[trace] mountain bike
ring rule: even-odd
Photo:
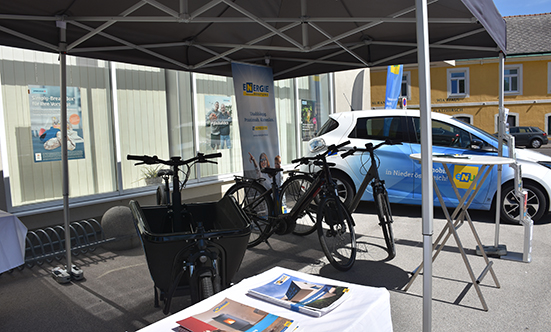
[[[155,305],[158,306],[158,288],[161,292],[160,299],[165,302],[164,313],[168,313],[172,297],[178,292],[190,293],[192,303],[198,302],[229,286],[242,261],[250,231],[250,223],[233,198],[225,197],[216,202],[182,204],[181,191],[188,181],[191,167],[197,163],[217,163],[209,159],[221,157],[221,153],[207,155],[199,153],[194,157],[184,161],[179,157],[173,157],[169,160],[163,160],[155,156],[142,156],[128,155],[126,159],[142,161],[136,164],[160,164],[170,166],[170,170],[159,170],[165,182],[157,192],[163,193],[156,203],[161,205],[141,207],[137,201],[130,201],[130,207],[146,256],[149,269],[155,285]],[[168,179],[172,175],[172,204],[168,198],[170,191]],[[181,183],[179,173],[185,174]]]
[[[334,154],[350,142],[345,142],[337,146],[331,144],[326,151],[312,157],[302,157],[291,162],[306,165],[312,163],[322,170],[312,177],[298,173],[286,180],[279,191],[276,181],[272,179],[272,188],[268,191],[261,183],[262,179],[255,179],[240,177],[236,177],[236,184],[229,189],[226,194],[235,197],[239,205],[248,216],[252,223],[251,238],[249,242],[249,248],[267,240],[275,233],[281,235],[293,232],[312,232],[312,218],[316,218],[314,225],[318,232],[318,236],[323,252],[331,264],[337,269],[343,271],[349,270],[354,265],[356,254],[356,243],[354,227],[354,222],[351,215],[339,198],[329,169],[331,165],[326,159],[328,153]],[[272,169],[268,168],[263,171],[274,177],[282,169]],[[296,230],[297,220],[305,221],[306,227]]]
[[[382,229],[388,254],[388,260],[393,259],[396,254],[394,237],[392,227],[393,220],[387,191],[383,181],[379,176],[377,159],[374,151],[384,145],[394,145],[389,139],[374,146],[372,143],[367,143],[364,148],[359,148],[355,147],[343,153],[340,157],[344,158],[358,152],[368,152],[371,164],[365,175],[364,179],[361,184],[349,207],[350,213],[354,213],[358,206],[363,194],[369,184],[373,187],[373,196],[376,207],[379,220],[379,225]],[[366,161],[362,163],[362,168],[365,168],[365,164],[370,161]]]

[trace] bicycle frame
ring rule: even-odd
[[[338,196],[336,193],[336,186],[333,180],[329,169],[330,163],[327,164],[326,155],[322,155],[322,160],[314,163],[321,163],[321,167],[322,169],[314,178],[314,180],[308,189],[299,199],[294,207],[289,213],[284,215],[285,218],[289,218],[293,221],[296,221],[300,215],[317,196],[321,191],[326,192],[333,192],[337,198]],[[297,160],[292,161],[294,162],[300,161],[302,163],[312,158],[304,158]],[[350,142],[346,142],[340,145],[345,145]],[[336,151],[340,146],[335,148]],[[326,187],[324,191],[324,186]]]
[[[371,157],[372,163],[361,184],[350,205],[349,209],[351,213],[355,212],[368,185],[373,181],[375,186],[380,186],[380,180],[377,167],[374,160],[374,155],[373,151],[370,151],[370,155]]]
[[[375,146],[371,143],[366,144],[366,149],[358,149],[354,148],[348,152],[343,155],[344,157],[357,151],[367,151],[370,155],[371,165],[364,178],[349,207],[349,211],[352,213],[355,212],[368,185],[373,181],[374,193],[375,195],[375,190],[385,190],[380,186],[384,187],[383,183],[380,179],[377,165],[376,164],[375,155],[374,151],[381,146],[387,144],[393,144],[389,141],[385,141],[380,143]]]
[[[373,188],[373,196],[377,209],[379,220],[379,224],[382,228],[385,241],[387,245],[388,259],[393,259],[396,254],[394,242],[394,238],[391,225],[393,222],[388,199],[388,194],[384,185],[384,181],[380,179],[374,151],[378,148],[385,144],[392,145],[391,141],[387,140],[375,146],[371,143],[366,144],[365,149],[359,149],[355,147],[341,155],[344,158],[357,151],[368,152],[371,159],[371,165],[350,205],[349,210],[352,214],[356,209],[369,183],[371,183]]]

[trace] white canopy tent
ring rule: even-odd
[[[430,61],[493,57],[506,50],[506,24],[491,0],[406,0],[392,1],[370,0],[268,0],[264,1],[246,0],[123,0],[111,1],[53,0],[47,1],[20,0],[4,3],[0,9],[0,45],[60,53],[62,100],[66,94],[65,54],[188,71],[231,76],[231,61],[271,66],[275,79],[279,79],[376,66],[418,63],[422,137],[422,179],[432,179],[432,153],[430,79]],[[424,292],[423,326],[426,331],[431,329],[432,272],[431,268],[433,201],[432,181],[424,181],[422,189],[424,199],[422,209],[424,245]],[[66,237],[70,239],[67,144],[63,138],[63,194]],[[71,266],[70,241],[66,241],[68,266]],[[62,106],[62,124],[66,119],[66,104]],[[66,138],[66,126],[61,135]]]

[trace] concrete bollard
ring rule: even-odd
[[[131,211],[129,207],[125,206],[115,206],[106,211],[102,218],[101,222],[105,237],[105,239],[116,238],[116,240],[107,242],[103,244],[103,248],[110,250],[126,250],[134,248],[140,245],[141,243],[135,228]]]

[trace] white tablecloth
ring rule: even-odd
[[[23,264],[24,263],[25,249],[25,240],[27,232],[27,229],[17,217],[1,210],[0,211],[0,273],[7,271]]]
[[[322,332],[327,331],[348,331],[352,332],[363,331],[375,332],[380,331],[392,331],[392,324],[390,310],[390,297],[388,289],[363,286],[307,274],[279,267],[275,267],[263,273],[243,280],[239,283],[196,304],[146,327],[139,332],[164,331],[175,331],[178,326],[177,321],[210,309],[227,297],[228,298],[273,314],[297,321],[299,327],[296,331]],[[317,283],[349,286],[351,296],[334,310],[319,318],[313,317],[300,313],[256,299],[246,294],[249,289],[257,287],[269,282],[280,276],[283,272],[291,275]]]

